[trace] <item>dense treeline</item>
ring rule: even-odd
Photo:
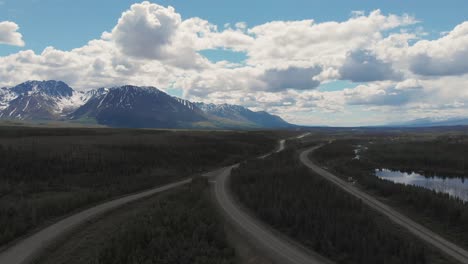
[[[213,263],[233,263],[236,257],[235,252],[227,243],[221,219],[218,215],[210,199],[209,186],[206,178],[196,178],[192,183],[128,205],[107,214],[89,223],[76,231],[66,239],[49,249],[47,253],[34,261],[35,264],[93,264],[162,263],[172,264]]]
[[[335,172],[338,175],[346,178],[353,177],[359,185],[376,195],[388,201],[395,207],[417,218],[422,223],[428,225],[429,229],[434,229],[468,247],[468,204],[459,199],[452,197],[447,194],[435,192],[422,187],[399,184],[394,183],[390,181],[383,180],[375,176],[375,168],[381,167],[374,159],[374,155],[378,155],[373,151],[371,153],[365,152],[361,153],[361,160],[353,159],[355,155],[354,150],[357,143],[353,141],[338,140],[319,149],[312,153],[311,157]],[[388,155],[386,152],[379,157]],[[388,143],[373,143],[379,145]],[[382,153],[388,150],[382,149]]]
[[[167,183],[212,168],[244,159],[248,156],[267,152],[275,146],[276,140],[273,134],[265,132],[203,132],[101,129],[86,129],[0,128],[0,246],[22,235],[52,218],[64,215],[74,210],[105,199]]]
[[[427,256],[426,249],[415,240],[410,239],[400,232],[384,218],[372,211],[358,200],[338,188],[321,177],[314,174],[300,164],[294,150],[288,150],[263,160],[256,160],[241,164],[239,168],[233,171],[231,182],[231,188],[241,203],[248,208],[262,220],[291,237],[299,241],[305,246],[338,263],[427,263]]]
[[[468,175],[468,138],[464,137],[440,137],[434,140],[414,141],[403,140],[397,141],[377,141],[372,144],[368,144],[368,149],[366,152],[372,161],[380,165],[404,171],[420,171],[427,175],[439,175],[448,177],[453,176],[460,176],[464,177]]]
[[[209,194],[204,192],[208,187],[207,179],[199,179],[190,185],[190,189],[172,194],[165,198],[157,201],[146,211],[135,216],[131,221],[126,223],[115,233],[113,238],[100,249],[96,257],[96,264],[158,263],[189,264],[223,264],[234,263],[235,253],[233,249],[228,246],[222,226],[209,199]]]

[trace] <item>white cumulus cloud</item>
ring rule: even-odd
[[[158,59],[165,58],[170,54],[167,54],[167,49],[172,42],[177,29],[181,23],[181,16],[171,7],[166,8],[158,5],[150,3],[146,1],[140,4],[133,4],[129,10],[123,13],[117,24],[112,31],[111,37],[124,54],[137,57],[146,58],[153,58]]]
[[[441,38],[434,40],[423,40],[419,41],[410,48],[410,69],[416,74],[428,76],[461,75],[468,73],[468,22],[464,22],[456,27],[450,32],[445,35]]]
[[[349,80],[356,82],[367,82],[389,80],[398,80],[402,78],[401,74],[395,71],[392,66],[392,63],[383,61],[382,59],[377,58],[375,54],[367,50],[356,50],[348,53],[346,59],[343,64],[339,70],[340,75],[342,79]]]
[[[26,50],[0,58],[0,86],[11,86],[30,79],[59,79],[80,90],[123,84],[152,85],[164,90],[181,89],[187,99],[218,103],[230,103],[241,104],[257,110],[264,110],[284,116],[290,121],[311,124],[316,121],[350,122],[354,118],[368,122],[386,118],[393,113],[414,117],[440,112],[446,114],[467,113],[468,97],[468,56],[468,22],[463,22],[451,31],[434,40],[426,40],[423,30],[414,26],[418,22],[416,18],[404,14],[400,15],[386,14],[378,9],[369,13],[361,11],[352,12],[350,17],[342,21],[317,22],[312,19],[289,21],[274,21],[252,26],[244,22],[227,24],[220,28],[205,19],[197,17],[185,18],[172,7],[167,7],[145,1],[132,5],[124,12],[114,26],[103,33],[101,38],[92,40],[82,47],[70,50],[64,50],[48,47],[41,52]],[[0,43],[23,46],[24,42],[16,24],[12,22],[0,22]],[[204,50],[225,50],[244,53],[247,58],[244,63],[236,63],[226,61],[214,62],[202,55]],[[339,91],[325,91],[320,88],[320,84],[345,80],[362,83]],[[373,115],[361,116],[352,112],[356,109]]]
[[[22,34],[18,32],[19,28],[19,27],[16,23],[9,21],[2,21],[4,22],[0,22],[0,44],[4,44],[23,47],[25,43],[22,38]]]

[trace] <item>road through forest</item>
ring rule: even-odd
[[[221,170],[215,179],[214,187],[214,191],[216,199],[225,216],[239,229],[243,231],[252,239],[256,246],[260,247],[263,251],[266,254],[277,263],[292,264],[313,264],[332,263],[318,255],[299,247],[276,233],[260,221],[256,219],[243,210],[234,199],[228,187],[231,170],[239,165],[237,164]],[[285,139],[279,142],[279,146],[275,153],[283,151],[285,147]],[[268,157],[271,153],[258,157],[262,159]]]
[[[73,215],[67,217],[17,242],[0,253],[0,263],[17,264],[26,264],[31,262],[58,239],[66,235],[72,230],[94,218],[128,203],[149,197],[155,194],[185,185],[191,182],[191,178],[173,183],[103,203]],[[249,216],[238,206],[233,201],[232,197],[225,187],[232,168],[238,164],[231,166],[216,170],[205,174],[205,176],[209,176],[216,180],[215,189],[216,197],[221,206],[228,216],[239,224],[242,229],[247,230],[249,235],[253,237],[267,249],[270,256],[274,256],[276,260],[283,260],[279,263],[291,263],[295,264],[300,263],[309,264],[330,263],[322,260],[320,256],[316,256],[306,253],[300,248],[283,239],[262,224],[257,220]],[[280,140],[278,148],[274,151],[258,158],[265,158],[273,153],[282,152],[285,148],[285,140]]]
[[[190,183],[192,179],[187,179],[181,181],[169,184],[135,194],[126,196],[118,199],[107,202],[101,204],[78,213],[65,218],[16,243],[0,253],[0,264],[24,264],[29,263],[45,249],[53,243],[57,239],[87,221],[121,206],[140,199],[152,196],[153,195],[165,191]]]
[[[433,232],[400,213],[357,188],[357,187],[345,181],[317,165],[308,158],[310,153],[321,147],[322,146],[317,146],[304,151],[300,155],[301,162],[313,171],[336,185],[345,191],[361,200],[363,202],[375,210],[381,213],[389,218],[394,222],[402,226],[418,237],[441,251],[447,255],[455,259],[464,264],[468,263],[468,252],[462,248],[450,242]]]

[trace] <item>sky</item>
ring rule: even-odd
[[[392,123],[422,118],[442,119],[468,116],[468,2],[463,0],[425,1],[327,0],[252,1],[176,0],[157,1],[95,0],[68,1],[62,0],[0,0],[0,86],[12,86],[31,79],[43,80],[52,79],[64,81],[77,90],[128,84],[154,86],[173,95],[194,101],[239,104],[255,110],[265,110],[281,116],[289,122],[308,125],[353,126]]]

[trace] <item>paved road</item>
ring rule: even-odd
[[[0,253],[0,264],[23,264],[31,262],[31,261],[56,239],[76,227],[95,217],[125,204],[171,189],[190,183],[191,179],[185,180],[163,186],[146,191],[107,202],[81,212],[66,218],[17,243],[11,247]]]
[[[238,164],[226,168],[220,171],[216,178],[214,189],[216,199],[224,214],[239,228],[246,232],[256,243],[256,245],[267,251],[272,258],[279,263],[290,264],[308,264],[331,263],[320,256],[311,254],[280,237],[273,232],[261,222],[255,219],[241,209],[234,200],[227,186],[229,177],[232,169],[238,166]],[[285,149],[285,141],[281,140],[278,148],[275,152],[279,152]],[[265,158],[271,154],[267,154],[258,158]]]
[[[457,260],[461,263],[468,263],[468,252],[460,247],[446,240],[445,239],[403,215],[369,195],[360,190],[351,184],[341,179],[329,172],[323,169],[309,160],[307,155],[322,146],[316,146],[301,153],[300,158],[301,162],[303,163],[312,170],[352,195],[358,198],[372,208],[390,218],[394,222],[402,226],[421,239],[439,249],[447,255]]]

